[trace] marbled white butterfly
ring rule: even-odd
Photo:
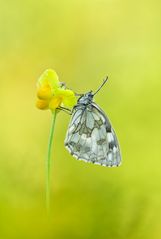
[[[107,81],[107,77],[102,84],[95,93],[91,91],[81,95],[78,100],[72,111],[72,116],[67,132],[65,140],[65,146],[72,156],[73,155],[77,159],[92,163],[110,167],[115,166],[119,166],[121,162],[121,155],[117,138],[109,120],[101,108],[97,104],[93,102],[93,97],[102,87]]]

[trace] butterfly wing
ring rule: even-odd
[[[115,132],[112,128],[110,123],[104,112],[100,108],[97,104],[93,103],[85,107],[76,107],[71,120],[67,133],[65,141],[65,145],[68,150],[72,155],[78,159],[84,160],[84,161],[111,167],[114,166],[119,166],[121,161],[121,156],[119,147]]]

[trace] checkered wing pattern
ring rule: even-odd
[[[93,103],[83,107],[75,107],[67,133],[65,141],[65,145],[68,150],[75,158],[96,164],[100,164],[100,165],[112,167],[113,166],[119,166],[121,162],[121,156],[118,142],[114,130],[113,130],[109,121],[104,112],[99,108],[97,104]]]

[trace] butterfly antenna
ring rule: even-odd
[[[84,94],[74,92],[75,96],[83,96]]]
[[[93,96],[97,94],[104,85],[108,80],[108,75],[104,81],[103,79],[103,82],[93,95]]]

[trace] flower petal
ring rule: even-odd
[[[65,97],[65,96],[69,96],[74,95],[74,92],[71,90],[59,88],[57,88],[54,93],[56,95],[61,95]]]
[[[50,103],[46,100],[38,99],[36,102],[36,107],[43,110],[48,109],[48,104]]]
[[[48,85],[41,86],[39,87],[37,93],[37,97],[40,99],[50,99],[52,96],[52,92],[51,87],[47,84]]]
[[[75,95],[72,96],[64,97],[62,102],[64,106],[70,107],[74,107],[72,106],[76,105],[77,101]]]
[[[46,69],[40,77],[39,76],[38,83],[38,87],[46,85],[49,85],[52,89],[54,88],[58,88],[60,86],[60,82],[59,82],[57,73],[53,70],[51,69],[47,69],[47,71]]]
[[[75,95],[73,91],[71,90],[58,88],[57,90],[56,88],[55,94],[56,96],[60,96],[62,97],[62,101],[63,105],[68,107],[72,107],[76,104],[77,100]]]
[[[59,107],[62,102],[62,97],[58,96],[53,96],[49,104],[49,109],[54,110]]]

